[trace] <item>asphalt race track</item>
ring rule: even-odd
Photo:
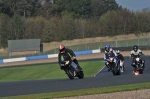
[[[47,80],[29,81],[9,82],[0,82],[0,97],[13,96],[21,95],[34,94],[49,92],[65,91],[70,90],[82,89],[91,88],[103,87],[110,86],[122,85],[129,84],[139,83],[146,82],[150,82],[150,65],[149,67],[150,61],[150,57],[146,56],[142,57],[145,59],[146,63],[146,67],[144,73],[138,76],[132,75],[132,68],[130,64],[131,64],[131,59],[126,57],[125,60],[125,71],[122,75],[118,76],[113,76],[112,72],[108,72],[107,69],[108,68],[104,68],[94,77],[92,77],[81,79],[76,78],[73,80],[68,79],[70,78],[62,79]]]

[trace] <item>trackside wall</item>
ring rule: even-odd
[[[37,60],[42,59],[51,58],[58,57],[58,54],[52,54],[48,55],[44,55],[34,56],[24,57],[16,58],[4,59],[0,60],[0,64],[11,62],[24,61],[33,60]],[[79,51],[75,52],[76,55],[91,54],[96,53],[100,53],[101,52],[100,49],[95,49],[97,50],[93,50]]]

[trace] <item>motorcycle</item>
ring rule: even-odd
[[[119,76],[120,75],[124,72],[124,65],[123,61],[122,61],[118,58],[116,58],[117,68]]]
[[[135,61],[135,70],[134,75],[136,75],[143,74],[144,68],[144,60],[142,60],[140,56],[142,55],[134,55],[134,57],[132,57]]]
[[[119,61],[121,60],[114,58],[116,57],[109,57],[109,65],[111,69],[114,76],[119,75],[121,75],[121,70]],[[115,61],[116,59],[116,63]]]
[[[80,79],[84,78],[84,74],[82,69],[81,71],[77,66],[78,65],[71,60],[67,60],[69,61],[65,61],[65,65],[61,65],[70,79],[74,79],[74,77],[78,77]]]

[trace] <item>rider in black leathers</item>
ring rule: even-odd
[[[58,64],[60,65],[60,69],[63,69],[61,65],[62,65],[66,64],[64,62],[66,58],[69,60],[71,60],[75,63],[77,64],[79,70],[82,71],[82,69],[79,64],[76,58],[76,56],[72,50],[67,48],[65,48],[65,46],[61,44],[59,48],[59,52],[60,51],[58,55]],[[65,70],[64,69],[64,71],[65,71]]]
[[[124,61],[124,57],[120,52],[119,50],[116,50],[116,54],[117,54],[116,58],[120,59],[120,66],[124,67],[122,68],[124,69],[120,71],[122,72],[125,71],[124,66],[125,68]]]

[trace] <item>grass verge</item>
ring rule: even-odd
[[[50,99],[57,98],[68,97],[79,96],[88,95],[97,94],[108,93],[117,92],[128,91],[135,90],[146,89],[150,89],[150,82],[146,82],[146,83],[133,84],[125,85],[118,86],[114,86],[99,88],[95,88],[85,89],[70,91],[54,92],[47,93],[37,94],[26,95],[20,96],[6,97],[0,98],[1,99]]]
[[[49,79],[53,79],[68,78],[68,77],[62,69],[61,71],[58,64],[43,64],[41,65],[37,65],[25,66],[9,67],[0,68],[0,82],[7,82],[14,81],[31,80],[40,80]],[[103,67],[104,63],[100,61],[87,61],[89,62],[85,61],[87,62],[79,62],[81,66],[83,69],[85,76],[86,77],[91,77],[93,76]]]

